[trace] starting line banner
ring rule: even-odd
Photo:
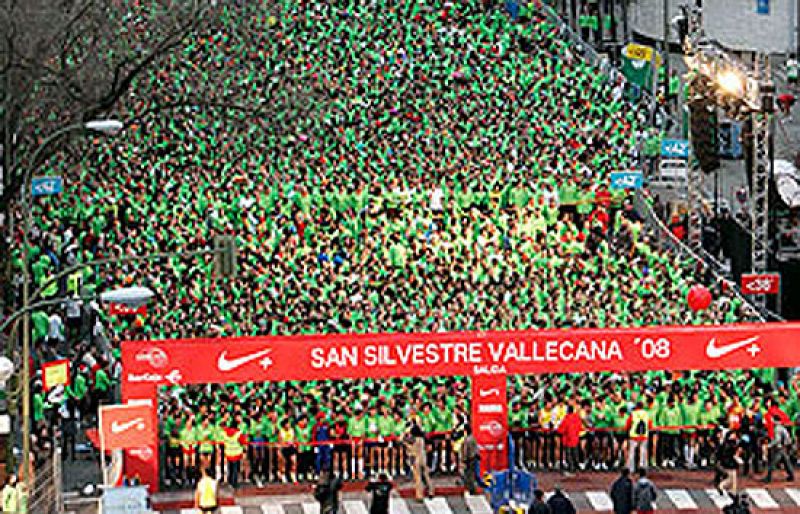
[[[155,402],[157,386],[166,385],[240,382],[461,375],[473,377],[473,424],[479,444],[505,452],[502,442],[507,434],[505,375],[605,371],[627,372],[665,369],[678,370],[707,370],[798,366],[800,354],[792,343],[800,340],[800,322],[713,326],[650,327],[618,329],[589,329],[397,334],[317,335],[126,342],[122,344],[123,401],[148,400]],[[126,474],[139,476],[154,489],[158,482],[158,441],[154,440],[151,446],[127,450]],[[482,460],[502,461],[502,456]]]

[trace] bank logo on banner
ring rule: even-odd
[[[163,368],[168,364],[169,360],[168,356],[165,351],[157,347],[148,347],[136,353],[135,358],[136,362],[143,362],[147,363],[154,368]]]
[[[233,358],[229,357],[226,349],[218,356],[217,365],[220,372],[229,372],[237,369],[251,362],[261,359],[260,362],[261,367],[265,370],[272,366],[273,362],[271,358],[267,355],[273,350],[270,347],[259,351],[240,356]]]
[[[747,347],[747,351],[754,359],[761,350],[760,346],[755,343],[759,340],[760,336],[754,336],[749,338],[733,342],[723,345],[718,345],[714,336],[708,343],[706,349],[706,355],[712,359],[718,359],[727,355],[737,350]]]
[[[140,447],[150,445],[156,436],[152,420],[152,409],[149,405],[133,404],[122,405],[100,406],[100,427],[103,446],[108,450],[122,449]]]

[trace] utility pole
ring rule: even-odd
[[[664,86],[665,97],[668,92],[670,67],[669,60],[669,38],[670,30],[669,7],[669,0],[663,0],[663,45],[662,49],[663,55],[664,77],[663,88]]]

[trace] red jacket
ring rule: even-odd
[[[566,415],[562,421],[558,428],[558,432],[562,437],[562,444],[566,447],[578,447],[580,436],[584,429],[582,420],[577,413],[573,412]]]
[[[777,405],[773,404],[768,410],[766,414],[765,425],[767,429],[769,438],[771,441],[774,436],[774,430],[775,424],[772,417],[776,416],[779,417],[781,424],[786,425],[790,423],[790,419],[788,415],[781,409]]]

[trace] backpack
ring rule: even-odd
[[[642,419],[638,421],[638,422],[634,428],[634,433],[638,436],[643,436],[647,435],[647,424],[645,420]]]

